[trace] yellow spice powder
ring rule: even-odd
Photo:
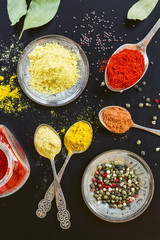
[[[59,137],[53,130],[46,126],[40,126],[37,131],[35,135],[35,141],[34,139],[35,146],[37,150],[42,156],[51,160],[53,160],[55,156],[56,155],[60,152],[61,148],[61,141]]]
[[[31,87],[39,92],[55,94],[61,92],[74,86],[80,76],[78,68],[78,63],[79,57],[75,54],[66,49],[62,46],[55,42],[56,43],[49,43],[44,46],[37,46],[29,55],[30,66],[28,70],[31,76]]]
[[[68,154],[71,155],[72,153],[72,151],[78,151],[78,152],[86,150],[87,148],[90,144],[92,140],[92,129],[88,123],[82,121],[78,121],[80,122],[75,123],[67,132],[64,139],[64,143],[68,151]]]
[[[4,77],[2,76],[0,76],[0,109],[4,110],[5,113],[11,113],[20,112],[23,110],[28,108],[29,107],[28,102],[24,102],[22,99],[22,96],[21,91],[19,87],[16,87],[16,83],[15,80],[17,76],[16,75],[12,75],[14,76],[11,76],[8,84],[5,84],[4,81]]]

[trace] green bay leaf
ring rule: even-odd
[[[155,7],[158,1],[159,0],[140,0],[132,6],[129,10],[127,16],[128,19],[138,20],[142,20],[146,19]]]
[[[58,9],[60,2],[60,0],[32,0],[30,4],[29,8],[26,15],[22,32],[25,30],[32,28],[39,27],[46,24],[47,23],[51,20],[52,20],[56,13]]]
[[[27,10],[27,7],[26,0],[7,0],[7,9],[10,21],[11,21],[11,25],[15,25],[18,21],[19,23],[19,19],[26,14]]]

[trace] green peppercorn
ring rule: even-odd
[[[143,80],[142,85],[144,85],[145,87],[146,84],[145,80],[144,82]]]
[[[141,109],[144,105],[143,103],[139,103],[138,105]]]
[[[114,199],[115,199],[115,195],[111,195],[111,198]]]
[[[119,203],[118,208],[121,208],[122,206],[122,204],[120,204]]]
[[[103,190],[102,189],[98,192],[101,194],[103,194]]]
[[[94,194],[94,197],[97,198],[98,198],[98,194]]]
[[[137,145],[140,145],[141,144],[141,140],[137,140]]]
[[[100,171],[100,174],[103,175],[104,173],[104,171]]]
[[[101,197],[99,197],[98,196],[97,201],[100,201],[101,199]]]
[[[96,168],[99,170],[103,169],[102,168],[102,166],[100,165]]]
[[[130,108],[132,106],[128,103],[124,106],[126,106],[126,108]]]

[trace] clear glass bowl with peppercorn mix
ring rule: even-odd
[[[93,213],[104,220],[112,222],[125,222],[133,219],[140,215],[148,206],[153,196],[154,190],[154,181],[152,173],[149,167],[143,159],[137,155],[131,152],[123,150],[113,150],[103,153],[98,156],[89,164],[84,173],[82,180],[82,193],[84,200],[86,204]]]

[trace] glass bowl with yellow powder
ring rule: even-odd
[[[89,67],[88,60],[85,54],[78,44],[66,37],[57,35],[47,35],[39,38],[31,42],[24,50],[20,57],[17,68],[17,74],[20,86],[27,96],[32,100],[42,105],[49,106],[59,106],[64,105],[72,101],[80,95],[84,89],[87,83],[89,75]]]

